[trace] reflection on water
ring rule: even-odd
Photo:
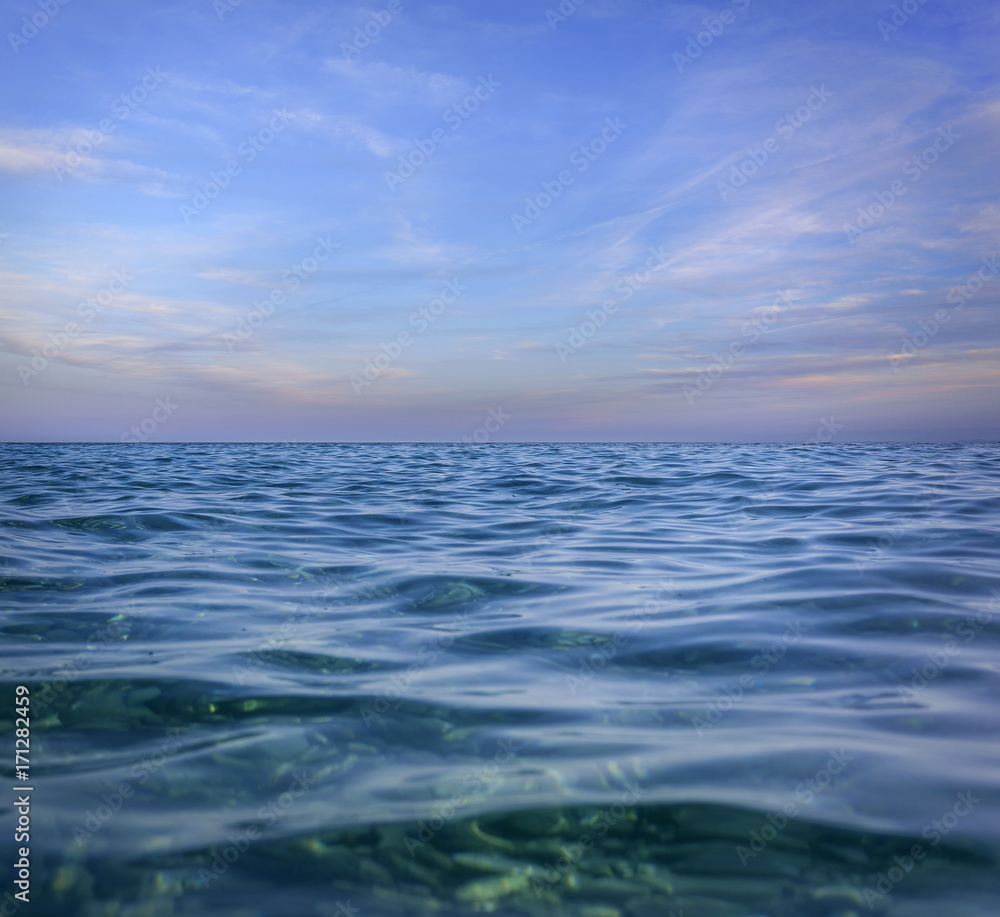
[[[344,445],[6,446],[0,554],[4,683],[31,689],[32,912],[41,915],[396,915],[419,914],[740,915],[996,915],[998,904],[998,637],[1000,633],[1000,475],[994,446]]]

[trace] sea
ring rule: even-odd
[[[398,917],[472,914],[604,917],[989,917],[1000,914],[1000,458],[997,444],[145,444],[0,444],[0,724],[0,854],[0,914],[24,917]]]

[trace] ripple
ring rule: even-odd
[[[968,792],[981,800],[933,850],[932,865],[894,892],[886,914],[915,915],[948,892],[970,914],[1000,899],[994,878],[1000,839],[1000,470],[994,445],[725,446],[637,444],[511,445],[0,446],[7,468],[0,511],[1,680],[32,687],[32,745],[48,799],[35,848],[41,883],[57,881],[92,903],[117,881],[138,889],[190,884],[234,833],[259,824],[267,835],[233,870],[262,890],[257,902],[219,891],[217,905],[278,915],[277,885],[289,900],[331,875],[374,913],[421,913],[419,899],[443,914],[512,907],[511,913],[578,913],[585,905],[629,917],[670,912],[838,917],[868,909],[856,896]],[[519,897],[523,876],[534,877],[631,785],[644,794],[552,898]],[[734,867],[734,850],[789,804],[799,811],[766,852]],[[303,772],[319,776],[307,799],[267,825],[260,813]],[[125,783],[136,795],[77,847],[73,830]],[[410,856],[404,839],[463,793],[465,800],[427,846]],[[846,763],[808,800],[802,791],[837,753]],[[487,779],[482,770],[505,741],[519,750]]]

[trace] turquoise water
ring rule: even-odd
[[[584,917],[800,917],[995,915],[1000,911],[1000,465],[996,445],[414,445],[4,445],[0,539],[4,776],[13,783],[14,686],[26,685],[31,695],[31,905],[21,913],[126,917],[173,915],[580,915]],[[2,844],[7,864],[15,812],[6,798]]]

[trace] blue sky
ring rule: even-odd
[[[0,129],[0,436],[14,440],[729,440],[998,439],[1000,224],[996,155],[1000,145],[1000,8],[986,0],[821,4],[741,0],[707,6],[637,0],[331,3],[255,0],[126,3],[101,0],[18,0],[2,6]]]

